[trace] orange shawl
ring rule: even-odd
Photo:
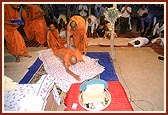
[[[53,31],[48,30],[47,35],[47,39],[48,47],[51,48],[52,47],[63,48],[65,43],[66,43],[66,40],[62,39],[59,37],[59,33],[58,29],[54,29]],[[58,45],[59,45],[59,46],[58,47]]]
[[[88,44],[88,39],[86,33],[86,27],[84,18],[80,16],[74,16],[72,17],[71,17],[69,22],[67,26],[67,31],[70,31],[70,34],[74,36],[73,37],[74,47],[78,49],[82,54],[83,52],[86,53],[86,49]],[[73,20],[74,21],[77,23],[77,27],[76,30],[71,30],[70,28],[70,24]],[[81,40],[81,38],[83,35],[83,40]]]
[[[55,47],[59,47],[59,45],[58,38],[55,36],[58,36],[58,30],[56,29],[53,31],[48,30],[47,35],[47,39],[48,47],[50,48]]]
[[[6,43],[7,48],[9,53],[10,53],[15,56],[22,56],[20,55],[26,56],[28,53],[24,40],[20,33],[19,33],[17,29],[18,27],[19,26],[14,26],[7,24],[5,24],[4,27],[4,32]],[[5,4],[4,7],[4,14],[5,20],[3,21],[10,23],[11,19],[17,19],[19,18],[18,11],[13,9],[9,4]]]
[[[29,5],[28,7],[31,9],[28,11],[24,9],[22,15],[22,16],[25,21],[25,23],[27,23],[24,29],[27,34],[29,40],[34,39],[35,36],[36,41],[40,44],[44,44],[46,42],[47,32],[47,27],[44,16],[44,12],[41,8],[36,5]],[[31,33],[31,36],[28,35]]]

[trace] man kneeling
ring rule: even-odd
[[[69,67],[76,64],[76,63],[84,61],[82,57],[82,54],[80,53],[78,49],[74,50],[68,48],[64,48],[58,49],[55,47],[52,48],[52,49],[55,55],[61,59],[64,66],[66,70],[66,72],[73,76],[76,80],[80,80],[80,78],[78,77],[81,77],[77,75],[70,70]]]

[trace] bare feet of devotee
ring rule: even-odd
[[[26,55],[24,56],[30,58],[33,57],[29,55]]]
[[[16,61],[17,63],[21,61],[20,60],[19,56],[14,56],[16,57]]]
[[[41,44],[40,47],[45,47],[45,45],[43,44]]]

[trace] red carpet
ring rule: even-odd
[[[133,111],[133,109],[129,101],[125,91],[123,87],[120,82],[116,81],[110,81],[112,82],[107,82],[108,84],[108,91],[110,92],[111,96],[111,102],[109,106],[102,111]],[[86,111],[79,103],[78,99],[79,97],[80,91],[79,91],[81,83],[76,83],[72,85],[71,86],[64,100],[64,102],[66,105],[65,111]],[[74,109],[73,110],[72,105],[76,103],[77,105],[76,109]]]
[[[116,31],[117,35],[117,37],[124,38],[134,38],[139,36],[139,33],[137,32],[129,31],[124,34],[126,35],[123,35],[119,34],[119,31]]]

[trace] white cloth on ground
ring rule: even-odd
[[[138,37],[134,38],[132,41],[128,42],[133,45],[135,47],[140,47],[144,46],[144,45],[149,43],[149,40],[145,37]],[[140,42],[140,44],[136,45],[135,46],[135,41],[136,41],[139,40]]]
[[[4,91],[10,91],[14,89],[18,88],[18,83],[15,82],[10,78],[6,76],[4,76],[5,80],[4,78]]]
[[[46,103],[47,103],[47,99],[52,88],[54,89],[53,86],[55,87],[54,84],[54,78],[49,75],[42,75],[40,79],[36,84],[18,84],[18,87],[15,89],[9,91],[5,91],[4,94],[4,111],[44,111]],[[52,90],[53,95],[55,100],[58,105],[60,104],[60,99],[57,90]],[[27,103],[28,102],[30,103]]]
[[[76,79],[66,72],[66,70],[62,63],[62,59],[61,61],[60,58],[56,57],[53,52],[52,49],[48,49],[40,51],[40,55],[39,58],[43,61],[44,67],[47,73],[51,75],[51,76],[55,78],[55,82],[57,86],[59,86],[62,91],[67,92],[72,84],[75,83],[79,83],[89,79],[91,79],[97,75],[98,75],[104,71],[104,67],[102,66],[97,62],[93,59],[87,56],[83,56],[83,60],[86,62],[79,62],[76,64],[72,66],[70,66],[70,70],[76,74],[80,76],[81,81],[77,81]]]

